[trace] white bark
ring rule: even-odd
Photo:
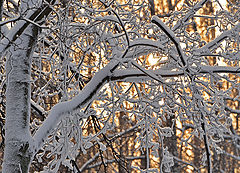
[[[16,40],[15,45],[10,48],[8,57],[8,61],[6,66],[7,74],[7,86],[6,99],[7,103],[6,108],[6,121],[5,128],[6,132],[5,145],[4,158],[3,169],[3,173],[7,173],[28,172],[29,166],[33,152],[31,149],[33,144],[29,129],[30,119],[30,100],[31,96],[30,87],[31,67],[31,63],[32,49],[34,45],[36,34],[37,32],[35,27],[32,26],[27,28],[21,36]]]
[[[203,66],[182,68],[178,70],[164,69],[152,70],[148,70],[140,65],[135,61],[129,61],[135,57],[140,56],[140,54],[147,54],[158,49],[162,52],[168,53],[162,41],[155,41],[144,39],[129,40],[129,37],[121,19],[116,13],[117,19],[115,22],[122,26],[127,39],[128,47],[124,54],[117,52],[111,59],[117,58],[119,61],[113,60],[107,65],[96,73],[89,83],[82,90],[79,95],[68,101],[57,104],[51,110],[47,118],[32,138],[29,130],[30,118],[30,112],[31,94],[30,90],[31,80],[31,63],[32,51],[37,34],[36,26],[41,26],[35,22],[42,18],[43,15],[47,15],[46,9],[42,10],[37,8],[29,9],[27,5],[24,10],[29,10],[24,19],[24,21],[18,21],[8,34],[0,41],[0,57],[9,47],[8,60],[6,67],[7,73],[7,91],[6,95],[7,101],[7,108],[6,123],[5,127],[6,131],[5,150],[3,169],[3,173],[22,172],[28,172],[32,157],[40,148],[48,137],[50,133],[64,116],[71,112],[75,111],[84,107],[93,100],[102,87],[109,81],[139,81],[147,79],[152,79],[164,83],[162,77],[173,77],[186,75],[186,72],[194,74],[207,73],[239,73],[239,67],[219,66]],[[179,55],[182,66],[187,65],[187,58],[180,46],[180,42],[174,34],[160,19],[155,16],[153,20],[171,40],[175,45],[178,54],[170,55],[176,60]],[[232,31],[237,30],[240,25],[239,23],[232,29],[225,32],[217,38],[196,51],[199,54],[211,49],[215,45],[219,43],[230,35]],[[177,30],[182,24],[187,22],[192,15],[208,1],[203,0],[194,6],[193,10],[177,23],[173,30]],[[119,63],[125,63],[130,62],[128,68],[116,69]],[[44,110],[33,102],[31,103],[41,112],[46,114]],[[114,16],[109,16],[102,19],[111,21]],[[8,22],[0,22],[0,25],[4,25]],[[35,0],[37,4],[42,2]],[[208,151],[210,151],[208,144],[207,145]],[[42,14],[38,15],[39,11]],[[35,3],[30,5],[32,7]],[[146,126],[146,129],[150,127]],[[131,48],[136,47],[136,49]],[[209,158],[211,159],[211,154]]]
[[[23,21],[21,20],[16,22],[15,26],[10,29],[0,41],[0,58],[4,55],[6,50],[8,50],[7,56],[6,73],[7,78],[6,105],[5,142],[4,156],[3,169],[3,173],[24,172],[22,173],[28,172],[32,157],[33,157],[36,151],[33,150],[34,146],[33,139],[30,133],[30,123],[31,81],[31,59],[38,32],[36,25],[30,23],[36,22],[40,20],[50,13],[51,9],[47,6],[43,5],[41,0],[34,0],[30,1],[24,0],[20,2],[19,11],[27,14],[22,17],[34,22]],[[54,3],[56,1],[51,1],[50,4]]]

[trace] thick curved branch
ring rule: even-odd
[[[186,59],[182,49],[178,40],[175,36],[175,34],[163,23],[159,17],[155,16],[153,16],[152,19],[152,23],[156,24],[170,39],[174,44],[180,57],[180,59],[184,67],[186,64],[186,60],[184,59]]]
[[[117,61],[113,61],[115,62],[111,62],[105,67],[97,73],[95,75],[91,80],[78,95],[71,100],[69,101],[59,103],[53,107],[49,115],[42,125],[37,131],[33,137],[35,142],[35,151],[36,151],[41,147],[51,131],[52,130],[53,130],[58,123],[64,116],[85,106],[94,99],[97,94],[96,94],[104,85],[109,79],[110,75],[111,77],[111,72],[117,67],[118,63]]]

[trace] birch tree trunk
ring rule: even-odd
[[[9,50],[8,55],[8,61],[6,67],[7,76],[6,109],[6,122],[5,127],[6,131],[5,146],[4,158],[3,169],[3,173],[15,173],[20,172],[27,173],[29,169],[30,162],[34,152],[32,151],[33,143],[29,128],[30,120],[30,102],[31,94],[30,90],[31,80],[31,64],[32,50],[34,46],[37,35],[37,28],[30,25],[18,39],[14,43]]]

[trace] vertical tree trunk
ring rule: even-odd
[[[3,0],[0,0],[0,21],[2,21],[2,17],[3,7]],[[0,40],[2,37],[2,30],[1,27],[3,26],[0,26]]]
[[[173,125],[173,133],[171,137],[170,138],[166,138],[165,141],[166,142],[165,145],[166,146],[168,147],[168,150],[173,156],[178,157],[179,157],[178,154],[177,140],[176,129],[176,125],[174,121],[173,121],[176,117],[174,115],[174,110],[173,113],[172,111],[173,115],[174,116],[169,116],[171,117],[167,120],[166,125],[166,127],[172,127]],[[179,167],[178,161],[177,163],[175,160],[174,165],[173,167],[172,165],[172,172],[176,173],[179,172],[180,172]],[[174,126],[173,124],[174,122]]]
[[[9,49],[8,53],[8,57],[6,68],[7,76],[6,107],[6,122],[5,127],[6,131],[5,146],[4,154],[3,173],[16,173],[20,172],[27,173],[29,169],[29,166],[33,153],[32,149],[33,143],[29,128],[30,120],[30,102],[31,94],[30,90],[31,78],[31,65],[32,49],[33,49],[37,34],[37,28],[33,26],[29,26],[19,38],[13,43]]]
[[[124,173],[128,172],[126,171],[127,167],[126,163],[124,161],[124,155],[127,155],[127,148],[126,143],[128,142],[124,141],[128,139],[124,138],[121,137],[119,143],[120,141],[119,146],[120,144],[119,150],[120,158],[118,164],[118,172],[120,173]],[[119,126],[121,130],[125,128],[126,123],[123,117],[124,117],[125,113],[122,111],[120,112],[119,121]],[[125,145],[122,144],[125,143]]]
[[[140,168],[145,170],[146,168],[147,170],[147,154],[146,149],[143,149],[143,153],[142,151],[141,156],[145,156],[141,159],[141,163]]]

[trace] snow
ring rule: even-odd
[[[165,48],[160,41],[155,41],[142,38],[141,39],[137,39],[133,41],[130,42],[130,47],[129,45],[130,49],[132,47],[139,46],[143,46],[154,47],[160,49],[162,51],[164,51],[164,47]]]
[[[119,23],[119,21],[117,17],[113,15],[108,15],[106,16],[100,17],[96,17],[96,20],[107,21],[112,21],[118,23]]]
[[[170,39],[174,44],[180,57],[180,59],[184,67],[186,64],[186,62],[187,58],[185,54],[184,54],[179,42],[178,37],[177,39],[173,31],[164,24],[159,17],[155,16],[152,17],[152,22],[156,24]]]
[[[10,45],[11,43],[15,41],[18,37],[27,27],[30,23],[26,21],[22,20],[18,20],[15,25],[8,33],[0,42],[0,57],[2,57],[2,56],[6,50]],[[30,1],[24,1],[27,3],[21,3],[21,9],[20,11],[24,12],[27,8],[27,13],[25,17],[24,15],[25,20],[30,20],[31,17],[35,15],[35,13],[39,13],[38,11],[38,7],[40,7],[42,3],[42,1],[40,0],[32,0]],[[15,18],[11,19],[9,20],[15,20]],[[30,10],[29,7],[32,7]]]
[[[177,43],[178,41],[175,36],[174,32],[167,27],[162,21],[159,17],[155,16],[152,17],[152,22],[155,23],[160,24],[157,26],[161,26],[160,27],[164,32],[164,33],[168,34],[167,33],[173,38],[171,39],[174,39]]]
[[[199,2],[183,17],[183,18],[179,20],[178,20],[177,24],[173,27],[173,31],[175,31],[183,25],[187,23],[190,18],[200,9],[204,6],[203,5],[209,0],[203,0]]]
[[[190,85],[188,81],[183,84],[183,80],[177,80],[173,82],[177,77],[187,75],[185,67],[187,58],[180,45],[180,40],[175,36],[174,32],[180,27],[186,24],[191,17],[208,1],[203,0],[198,3],[171,29],[166,25],[156,16],[152,16],[152,22],[156,24],[170,39],[174,44],[168,44],[169,42],[161,42],[143,38],[135,39],[137,37],[132,37],[132,33],[124,28],[128,28],[128,22],[125,24],[121,18],[127,21],[121,14],[121,17],[113,10],[114,15],[99,17],[93,16],[94,20],[105,21],[112,21],[109,23],[118,23],[122,28],[121,33],[115,34],[111,34],[111,27],[105,30],[110,33],[103,34],[100,42],[108,41],[112,57],[106,57],[110,63],[95,73],[90,82],[71,100],[56,104],[50,111],[48,116],[32,138],[29,131],[29,119],[23,120],[22,115],[24,111],[30,116],[30,103],[40,112],[46,116],[47,112],[27,96],[18,92],[7,102],[8,112],[12,116],[7,116],[7,122],[11,121],[15,123],[6,125],[6,129],[12,133],[6,136],[6,140],[16,138],[25,142],[20,145],[14,141],[11,147],[17,151],[25,149],[30,145],[30,152],[37,152],[46,140],[52,131],[64,117],[88,106],[95,99],[101,99],[98,93],[107,82],[112,81],[129,81],[146,82],[147,85],[149,80],[154,80],[159,82],[150,82],[151,91],[145,93],[144,89],[140,91],[136,83],[131,84],[137,89],[136,93],[139,94],[137,99],[128,98],[126,93],[122,94],[120,89],[112,87],[113,82],[109,84],[112,91],[112,105],[116,97],[123,99],[132,103],[141,105],[135,108],[134,112],[140,111],[143,118],[146,114],[150,114],[145,119],[138,122],[127,130],[116,135],[112,138],[116,138],[138,127],[148,135],[143,139],[148,142],[140,146],[150,149],[151,145],[150,124],[154,124],[157,120],[151,116],[153,112],[157,114],[158,112],[154,112],[154,108],[160,107],[170,115],[166,110],[168,105],[167,100],[171,100],[175,104],[181,104],[180,99],[171,96],[171,92],[177,91],[179,87],[183,87],[189,85],[193,92],[193,96],[184,95],[182,96],[192,107],[202,111],[203,118],[199,121],[203,120],[204,130],[199,131],[200,135],[205,135],[206,150],[211,154],[211,151],[215,146],[210,139],[209,128],[208,120],[212,121],[209,117],[212,112],[206,108],[208,104],[202,105],[197,104],[203,99],[200,87],[193,82]],[[12,71],[16,66],[20,64],[24,66],[22,61],[27,57],[26,53],[29,45],[27,45],[29,40],[28,35],[32,33],[26,30],[32,24],[41,27],[36,22],[29,20],[31,16],[36,13],[36,9],[28,9],[29,6],[41,5],[42,1],[34,0],[30,1],[24,0],[28,3],[27,7],[23,5],[21,11],[28,10],[26,15],[21,18],[10,30],[6,36],[0,43],[0,57],[10,47],[11,52],[15,57],[8,59],[8,67],[7,72],[8,76],[14,76],[14,82],[12,77],[8,79],[8,86],[10,86],[10,82],[23,83],[30,83],[30,75],[19,74]],[[153,52],[158,52],[168,55],[168,60],[174,60],[173,67],[160,65],[158,70],[146,70],[145,66],[137,63],[141,61],[133,61],[142,55],[148,55]],[[189,65],[187,69],[190,75],[210,73],[240,73],[240,67],[220,66],[203,66],[201,62],[193,67]],[[190,50],[200,56],[202,52],[207,52],[226,38],[239,34],[240,23],[230,30],[224,32],[214,40],[201,48]],[[183,161],[174,157],[162,144],[163,155],[161,165],[166,167],[169,172],[173,164],[173,159]],[[88,140],[84,148],[86,149],[94,145],[92,138],[96,138],[101,133],[105,133],[108,125],[107,122],[102,130],[92,137],[88,136]],[[159,137],[170,137],[172,134],[172,128],[166,127],[161,127],[162,132]],[[179,117],[182,114],[189,116],[193,115],[192,110],[183,104],[182,108],[184,112],[178,112]],[[153,91],[158,87],[163,85],[157,85],[158,83],[173,84],[173,88],[169,87],[167,92],[165,89]],[[86,162],[81,169],[83,169],[93,162],[99,155],[99,152],[94,157]],[[7,22],[13,22],[19,19],[18,17],[0,22],[0,25],[6,25]],[[123,49],[119,50],[114,46],[119,42],[114,39],[121,39]],[[222,97],[218,101],[215,97],[213,101],[221,106],[224,104],[221,100],[227,99]],[[62,155],[60,159],[65,159],[66,151],[68,146],[64,145],[66,150],[59,152]],[[102,151],[107,149],[104,143],[97,141]],[[151,171],[149,160],[150,154],[147,153],[147,170]],[[239,110],[234,110],[227,107],[223,109],[235,113],[239,113]],[[19,51],[13,50],[12,42],[17,45],[18,44]],[[17,89],[8,87],[8,93],[12,94]],[[225,123],[229,126],[232,125],[232,121],[228,118]],[[193,121],[192,127],[197,129],[199,124]],[[81,145],[85,143],[80,141],[76,149],[81,149]],[[77,116],[84,119],[87,114],[80,114]],[[225,154],[240,160],[239,157],[226,153]],[[26,101],[18,100],[14,100],[19,96]],[[65,165],[71,166],[69,160],[66,160]],[[116,110],[109,108],[110,112],[114,114]],[[85,29],[89,24],[79,26]],[[96,59],[100,59],[101,55],[96,54]],[[41,89],[46,90],[48,83]],[[176,61],[182,63],[181,66],[177,65]],[[207,159],[211,161],[211,155],[209,155]],[[192,124],[192,117],[188,117]],[[93,14],[96,11],[89,9]],[[101,49],[102,56],[105,52]],[[30,72],[30,67],[25,70]],[[218,90],[213,91],[218,95]],[[23,37],[22,41],[17,37]],[[187,124],[181,124],[183,128]],[[185,161],[185,164],[193,166]],[[234,88],[236,83],[232,82]],[[107,159],[106,163],[112,161]],[[206,82],[206,85],[213,84]],[[131,158],[136,159],[137,155]],[[165,49],[170,47],[170,51]],[[169,80],[164,80],[165,76]],[[100,109],[108,110],[103,107]],[[47,57],[46,60],[52,60]],[[77,64],[71,64],[73,67]],[[172,95],[178,95],[177,92]],[[62,138],[59,141],[67,139]],[[118,66],[123,68],[117,69]],[[215,108],[210,106],[209,109]],[[97,28],[101,31],[101,27]],[[34,56],[38,56],[37,52]],[[199,89],[199,93],[195,92]],[[149,98],[144,98],[144,95]],[[110,116],[110,113],[105,116]],[[9,92],[11,88],[12,93]],[[14,101],[16,103],[11,105]],[[206,87],[206,90],[210,89]]]
[[[150,70],[142,69],[142,67],[140,71],[140,69],[118,69],[114,71],[111,77],[112,80],[121,81],[132,81],[139,82],[150,78],[159,80],[159,76],[166,77],[175,77],[184,75],[184,71],[182,70],[178,70],[176,71],[164,69]],[[198,73],[240,73],[240,69],[239,67],[235,67],[217,66],[199,66],[198,69]],[[139,68],[141,67],[135,63],[133,64]]]
[[[6,132],[5,143],[6,144],[4,156],[4,160],[3,168],[3,172],[17,172],[21,171],[26,172],[28,171],[29,163],[26,161],[21,160],[21,156],[31,159],[31,152],[33,152],[33,142],[31,137],[29,125],[30,125],[30,99],[31,95],[30,90],[31,64],[31,60],[32,52],[27,50],[32,48],[32,36],[34,35],[33,28],[29,26],[20,37],[16,39],[14,43],[19,46],[17,50],[13,45],[8,51],[12,53],[7,54],[8,59],[6,66],[7,81],[6,102],[6,119],[5,128]],[[18,164],[21,163],[21,168],[17,167],[16,169],[16,164]],[[13,164],[11,162],[12,158],[14,158]]]
[[[49,115],[42,125],[37,131],[35,135],[33,137],[38,149],[41,147],[44,141],[47,137],[51,131],[65,115],[78,109],[82,108],[92,101],[96,95],[96,94],[102,87],[107,81],[108,77],[111,76],[111,71],[115,69],[118,63],[116,61],[112,61],[108,65],[98,72],[95,75],[91,80],[78,95],[71,100],[69,101],[59,103],[52,108]]]
[[[209,50],[214,46],[220,43],[225,39],[228,37],[231,37],[232,33],[236,30],[236,34],[238,30],[239,33],[240,27],[240,23],[239,23],[231,29],[224,32],[219,36],[212,41],[197,50],[196,49],[196,53],[199,53],[200,54],[205,52]]]

